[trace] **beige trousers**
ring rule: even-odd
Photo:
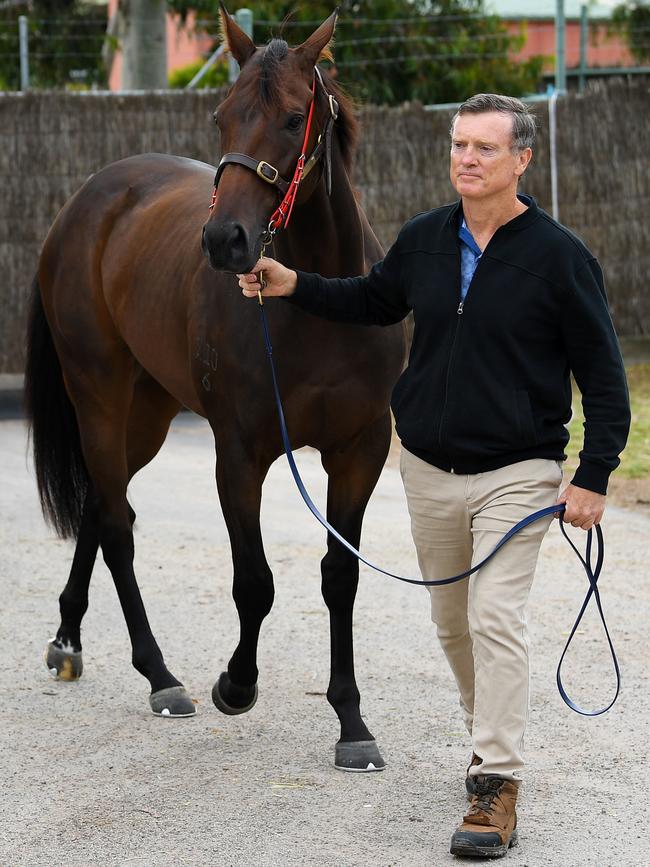
[[[430,587],[432,616],[442,646],[458,686],[463,717],[472,739],[473,750],[483,761],[471,768],[470,774],[497,774],[512,781],[521,779],[523,744],[529,705],[529,646],[525,611],[541,543],[552,519],[547,517],[528,526],[508,542],[487,565],[468,579],[443,587]],[[563,472],[556,461],[539,459],[524,461],[490,472],[462,476],[439,470],[402,448],[401,469],[420,569],[424,579],[439,579],[461,573],[484,558],[511,527],[528,514],[556,503]]]

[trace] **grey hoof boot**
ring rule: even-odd
[[[240,686],[233,684],[227,672],[222,672],[218,680],[214,685],[212,691],[212,700],[216,707],[223,713],[229,715],[238,715],[248,712],[256,703],[258,696],[258,689],[257,684],[250,686]]]
[[[163,689],[151,694],[149,698],[151,709],[154,715],[169,718],[175,718],[190,717],[196,715],[196,709],[192,700],[184,687],[180,685]]]
[[[52,677],[56,679],[70,682],[78,680],[81,676],[83,671],[82,651],[67,651],[58,646],[55,639],[48,643],[45,653],[45,663]]]
[[[347,742],[339,741],[335,748],[335,766],[338,770],[359,773],[385,770],[385,763],[374,740],[368,741],[353,741]]]

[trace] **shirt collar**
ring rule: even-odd
[[[462,242],[468,247],[477,258],[480,258],[483,252],[478,245],[468,228],[464,216],[458,231],[458,236]]]

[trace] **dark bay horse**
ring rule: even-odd
[[[234,598],[241,624],[239,643],[212,691],[218,709],[232,715],[250,710],[257,698],[257,646],[260,627],[274,600],[273,578],[264,553],[259,520],[262,485],[269,466],[283,452],[256,304],[242,299],[235,272],[249,270],[257,258],[279,195],[270,177],[292,178],[313,99],[313,127],[306,147],[317,155],[299,189],[289,227],[275,236],[272,254],[288,265],[329,275],[357,275],[383,254],[356,199],[349,179],[357,130],[350,105],[329,77],[314,72],[333,35],[335,14],[294,50],[279,38],[258,49],[224,11],[223,26],[230,49],[242,68],[240,77],[217,112],[223,152],[235,157],[221,167],[213,206],[206,221],[215,168],[192,160],[153,153],[116,162],[92,176],[59,213],[44,243],[34,287],[28,339],[26,403],[32,431],[37,478],[44,512],[61,536],[77,539],[70,575],[60,598],[61,624],[46,653],[51,673],[70,681],[82,675],[80,624],[87,608],[89,582],[99,547],[112,575],[130,634],[133,665],[150,682],[152,711],[165,716],[192,716],[195,707],[181,682],[168,670],[148,622],[134,572],[133,512],[126,499],[129,480],[157,454],[180,407],[187,407],[207,419],[214,434],[218,491],[232,547]],[[330,522],[355,545],[359,542],[364,510],[385,461],[390,438],[389,394],[404,361],[403,329],[336,325],[311,316],[280,300],[267,306],[288,425],[294,448],[309,445],[319,450],[328,476],[327,514]],[[379,769],[384,765],[372,735],[361,718],[353,662],[352,614],[358,579],[358,562],[330,537],[322,564],[322,592],[331,616],[331,675],[327,696],[342,726],[334,763],[347,770]],[[317,144],[337,103],[340,110],[327,146]],[[244,154],[256,170],[236,158]]]

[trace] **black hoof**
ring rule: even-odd
[[[341,771],[362,773],[363,772],[382,771],[385,767],[385,763],[374,740],[368,741],[352,741],[348,742],[340,741],[335,746],[335,767]]]
[[[227,672],[223,672],[212,688],[212,700],[216,707],[223,713],[229,715],[235,715],[242,714],[248,711],[255,705],[258,695],[257,683],[252,686],[240,686],[233,684]]]
[[[48,643],[45,653],[45,663],[52,677],[60,680],[72,682],[77,680],[82,676],[83,668],[82,655],[81,651],[73,651],[65,650],[58,646],[54,639]]]
[[[168,718],[175,718],[190,717],[196,715],[196,709],[192,700],[186,690],[183,686],[175,686],[160,690],[150,695],[149,700],[152,712],[157,716]]]

